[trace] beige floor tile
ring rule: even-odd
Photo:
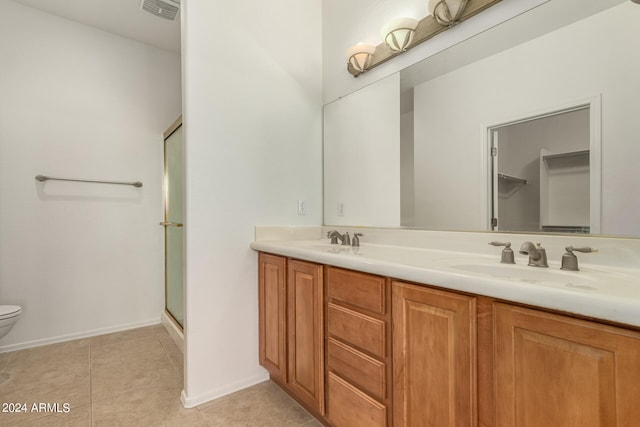
[[[9,374],[7,374],[0,372],[0,387],[3,385],[1,384],[5,382],[10,378]]]
[[[89,343],[85,340],[73,341],[14,352],[12,357],[5,366],[4,371],[23,383],[36,381],[49,380],[72,374],[89,374]]]
[[[95,348],[104,345],[122,342],[125,341],[135,341],[143,338],[154,337],[159,332],[165,332],[163,325],[155,325],[146,327],[108,334],[98,336],[90,338],[92,347]]]
[[[13,353],[0,353],[0,387],[9,377],[9,375],[4,373],[6,367],[9,362],[13,356]]]
[[[172,338],[167,334],[158,334],[157,336],[161,344],[172,362],[178,371],[181,373],[183,372],[184,360],[183,354],[174,342]]]
[[[92,400],[97,401],[119,394],[136,390],[162,387],[170,389],[183,386],[182,374],[174,365],[156,337],[147,337],[133,342],[124,341],[120,344],[113,344],[101,346],[97,352],[92,349],[91,359],[92,389]]]
[[[302,427],[324,427],[324,425],[314,418],[305,423],[300,426]]]
[[[136,360],[147,357],[152,357],[155,355],[167,355],[158,338],[153,336],[133,340],[125,341],[95,346],[91,345],[91,365],[122,361]]]
[[[86,360],[74,359],[58,359],[54,357],[46,361],[34,361],[17,357],[8,364],[3,373],[8,377],[0,386],[0,390],[4,391],[22,389],[26,385],[40,383],[64,383],[77,380],[81,378],[88,378],[90,374],[90,364],[87,356]]]
[[[13,356],[15,352],[11,352],[9,353],[0,353],[0,373],[2,373],[6,365]]]
[[[265,382],[193,409],[184,409],[180,401],[180,392],[182,388],[183,355],[161,325],[103,336],[8,353],[0,354],[0,401],[25,402],[29,411],[22,414],[0,414],[0,426],[108,426],[152,426],[225,427],[244,426],[251,427],[322,426],[272,382]],[[68,402],[72,407],[68,414],[31,412],[31,404],[40,402],[61,405]],[[2,382],[2,375],[7,375],[7,381]]]
[[[77,407],[90,403],[90,377],[89,346],[86,340],[75,341],[13,352],[12,357],[5,366],[2,376],[4,380],[0,385],[0,394],[3,402],[15,402],[26,403],[29,407],[34,403],[41,403],[60,404],[67,403]]]
[[[0,392],[2,402],[22,402],[31,405],[34,403],[48,403],[53,404],[57,403],[61,405],[67,403],[75,407],[82,406],[90,403],[91,378],[88,374],[71,374],[68,376],[50,380],[27,382],[22,383],[18,381],[12,383],[13,388],[5,388],[0,384]]]
[[[166,331],[162,331],[162,333],[160,332],[156,333],[156,336],[159,340],[165,349],[166,350],[171,350],[175,349],[179,351],[180,351],[174,341],[171,337]]]
[[[208,424],[212,426],[220,426],[237,427],[244,426],[259,427],[299,426],[311,420],[312,416],[300,406],[283,391],[274,384],[268,381],[219,399],[213,402],[204,405],[199,408]]]
[[[124,393],[93,404],[93,427],[117,427],[121,426],[152,427],[188,427],[206,427],[207,425],[197,409],[184,409],[180,401],[181,388],[166,389],[166,388],[139,390],[129,393]]]
[[[41,419],[44,415],[35,413],[31,413],[28,406],[26,410],[19,412],[14,412],[13,408],[11,413],[4,412],[0,413],[0,426],[7,427],[11,427],[24,424],[28,422],[32,422],[38,419]],[[4,398],[0,399],[4,402]]]
[[[57,412],[32,412],[24,414],[11,414],[13,417],[3,420],[0,416],[0,425],[5,425],[9,426],[16,425],[23,427],[87,427],[91,426],[91,405],[85,405],[78,407],[71,407],[67,413],[64,412],[64,408],[60,407]]]

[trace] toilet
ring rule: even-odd
[[[12,328],[17,321],[21,314],[22,310],[20,306],[12,305],[0,305],[0,339],[2,339]]]

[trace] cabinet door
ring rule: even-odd
[[[497,303],[494,308],[495,330],[496,426],[537,427],[541,426],[620,427],[640,426],[640,334],[595,323]]]
[[[259,363],[269,371],[273,379],[282,383],[286,382],[287,365],[286,358],[286,259],[283,257],[260,253],[259,258]]]
[[[288,384],[290,389],[300,400],[319,413],[324,415],[324,364],[323,289],[322,266],[315,264],[294,260],[290,260],[288,264],[288,317],[287,321],[288,331]]]
[[[476,368],[476,303],[473,297],[396,282],[392,282],[393,315],[394,423],[394,427],[414,426],[427,427],[468,427],[477,425]]]

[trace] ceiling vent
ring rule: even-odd
[[[180,0],[142,0],[141,3],[140,8],[156,16],[161,17],[165,19],[171,20],[175,20],[179,10],[180,6]]]

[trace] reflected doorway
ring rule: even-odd
[[[183,279],[184,265],[183,248],[184,178],[182,116],[164,133],[164,220],[161,224],[164,228],[165,264],[165,310],[181,329],[184,327],[184,292]]]
[[[491,155],[491,229],[502,231],[531,232],[590,233],[599,232],[599,210],[595,208],[599,203],[599,193],[592,188],[594,180],[593,172],[599,178],[599,168],[592,156],[594,126],[592,122],[594,116],[590,103],[555,112],[538,115],[493,127],[489,129]]]

